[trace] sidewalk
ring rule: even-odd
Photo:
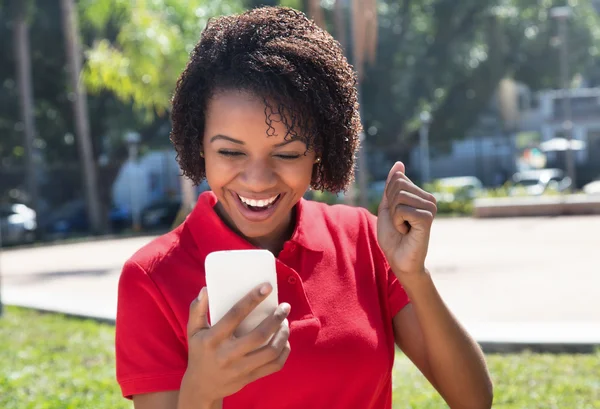
[[[428,264],[440,293],[454,313],[476,339],[489,351],[505,351],[525,346],[537,349],[586,351],[600,345],[600,238],[600,216],[580,217],[507,219],[441,219],[434,222]],[[46,247],[6,250],[0,255],[0,273],[2,277],[2,300],[6,304],[60,312],[113,322],[116,312],[116,289],[121,267],[125,260],[153,237],[132,238],[85,242]]]

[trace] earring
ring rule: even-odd
[[[203,158],[204,158],[204,153],[202,150],[200,153],[200,157]]]
[[[319,164],[321,162],[321,158],[319,157],[317,157],[315,161],[315,163]]]

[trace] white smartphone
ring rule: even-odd
[[[205,260],[205,268],[207,288],[209,300],[209,308],[211,325],[216,324],[235,304],[256,287],[263,283],[270,283],[273,289],[270,295],[253,310],[240,325],[234,335],[240,337],[255,329],[261,322],[277,308],[278,302],[276,262],[272,253],[266,250],[232,250],[230,251],[219,251],[210,253]]]

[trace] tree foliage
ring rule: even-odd
[[[242,4],[235,0],[221,1],[199,0],[147,0],[133,3],[125,0],[84,0],[79,3],[82,15],[101,35],[106,27],[116,27],[116,35],[113,42],[107,35],[104,39],[100,35],[87,52],[87,62],[85,72],[85,79],[90,91],[95,92],[103,89],[110,90],[121,100],[132,101],[136,109],[144,111],[149,119],[153,119],[154,114],[162,115],[168,110],[171,95],[175,81],[185,66],[187,59],[208,19],[213,16],[242,11]]]
[[[365,116],[367,124],[377,130],[376,142],[387,145],[408,140],[419,125],[418,114],[423,109],[432,111],[431,137],[435,140],[448,140],[464,137],[487,106],[502,78],[509,77],[524,83],[534,90],[559,87],[558,52],[555,46],[556,23],[549,18],[549,9],[564,2],[548,0],[471,0],[459,1],[441,0],[433,1],[389,0],[380,3],[380,36],[377,64],[371,69],[363,85]],[[595,60],[598,52],[599,31],[598,18],[589,1],[580,1],[570,22],[570,67],[573,74],[580,72]]]
[[[556,22],[549,17],[550,7],[566,4],[563,0],[378,0],[377,61],[369,66],[361,84],[362,112],[371,147],[383,147],[396,155],[410,143],[419,124],[418,113],[427,108],[434,114],[430,134],[434,142],[464,137],[488,104],[502,78],[511,77],[537,89],[558,87],[558,50],[556,46]],[[92,134],[96,156],[107,152],[123,154],[122,133],[126,128],[141,131],[145,142],[167,145],[169,100],[176,81],[209,16],[227,14],[258,6],[279,4],[308,10],[308,0],[114,0],[80,0],[78,4],[86,58],[84,78],[89,89],[89,108]],[[76,160],[77,152],[72,142],[73,126],[69,87],[66,80],[63,43],[58,2],[32,1],[30,11],[31,39],[37,136],[36,145],[42,152],[46,163]],[[4,63],[0,65],[0,157],[5,164],[21,164],[24,155],[22,129],[19,117],[9,14],[4,1],[0,6],[0,38],[0,57]],[[599,82],[598,46],[600,25],[591,0],[579,0],[573,8],[574,14],[570,21],[569,62],[572,74],[585,73],[594,84]],[[327,28],[340,39],[342,34],[335,32],[335,5],[348,7],[353,1],[321,1]],[[344,21],[348,55],[353,62],[350,9],[337,9]]]

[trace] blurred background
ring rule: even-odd
[[[209,18],[264,5],[286,5],[302,10],[338,39],[359,75],[359,92],[364,128],[355,184],[345,193],[306,192],[311,200],[365,206],[375,213],[389,169],[397,159],[406,163],[408,177],[437,196],[439,213],[432,232],[428,266],[445,301],[486,352],[496,387],[496,409],[600,409],[600,261],[598,257],[600,222],[600,0],[0,0],[0,248],[1,307],[8,304],[0,323],[0,407],[5,409],[98,407],[131,408],[130,403],[121,398],[114,377],[114,327],[117,284],[123,262],[140,247],[183,220],[206,185],[194,186],[181,176],[170,141],[170,100],[176,81]],[[394,370],[394,408],[444,408],[444,402],[400,352]]]
[[[312,198],[375,206],[392,162],[403,159],[413,180],[438,193],[442,212],[470,214],[474,197],[490,195],[542,195],[568,191],[593,193],[600,191],[600,55],[599,1],[501,0],[446,1],[422,0],[255,1],[251,0],[134,1],[104,0],[56,1],[4,0],[0,7],[0,214],[5,245],[74,236],[171,227],[183,199],[182,182],[169,139],[169,102],[174,85],[209,16],[238,12],[262,4],[283,4],[304,10],[338,39],[360,75],[361,108],[365,132],[356,187],[338,198],[319,193]],[[198,186],[191,197],[208,186]]]

